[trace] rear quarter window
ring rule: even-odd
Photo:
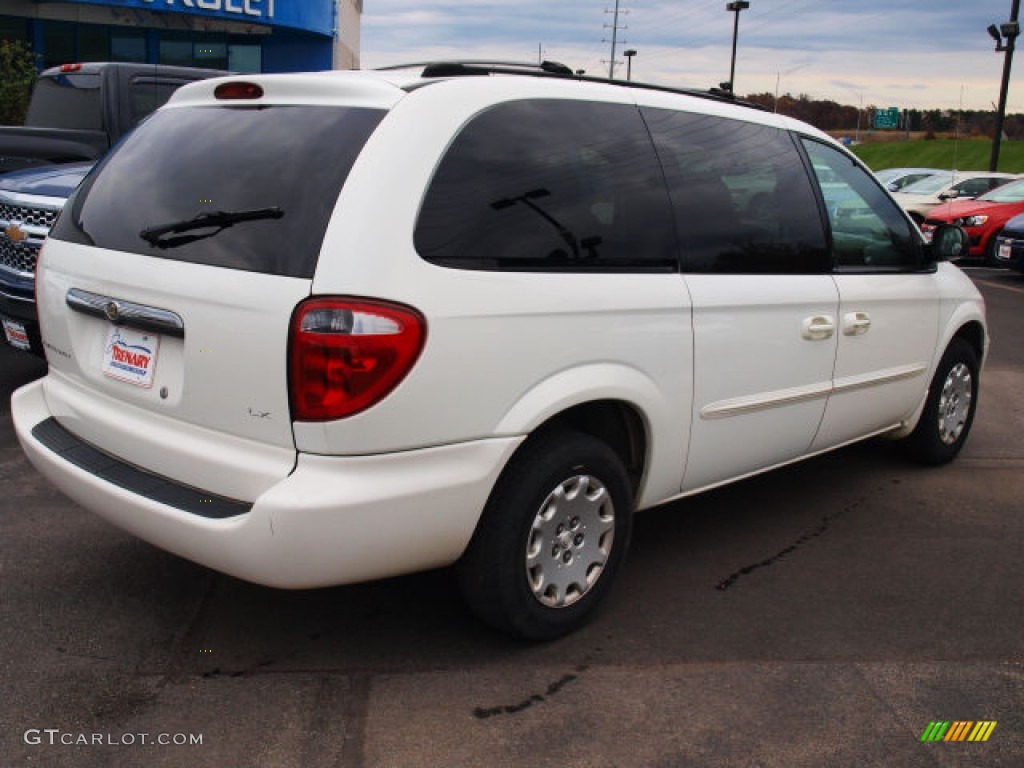
[[[77,190],[50,236],[113,250],[214,266],[294,277],[312,277],[328,221],[352,164],[385,112],[373,109],[317,106],[274,106],[266,107],[205,107],[169,109],[157,112],[134,131]],[[275,209],[281,215],[181,229],[148,239],[142,235],[208,214],[248,212]]]
[[[429,185],[415,231],[415,246],[423,259],[442,266],[476,270],[601,272],[674,271],[678,269],[671,210],[661,171],[648,134],[636,106],[547,99],[507,102],[478,115],[457,135]]]

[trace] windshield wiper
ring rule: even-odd
[[[174,247],[215,235],[227,228],[241,222],[269,219],[278,219],[284,216],[284,211],[278,207],[236,211],[215,211],[200,213],[194,217],[163,225],[146,228],[139,233],[140,237],[155,246],[163,248]],[[199,235],[163,239],[165,235],[176,234],[213,227],[214,231]]]

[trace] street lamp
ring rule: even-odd
[[[996,41],[996,52],[1004,52],[1004,65],[996,123],[989,168],[993,172],[997,170],[1004,122],[1012,60],[1016,39],[1020,33],[1018,19],[1020,0],[1013,0],[1012,5],[1010,22],[1001,24],[998,28],[993,24],[987,28],[989,35]],[[1001,41],[1006,40],[1005,44]]]
[[[721,84],[731,93],[735,94],[734,83],[735,68],[738,34],[738,28],[740,12],[750,7],[750,2],[747,0],[736,0],[726,4],[726,10],[735,13],[730,74],[729,81],[725,84]]]
[[[627,49],[623,54],[627,60],[627,81],[631,81],[631,67],[632,59],[638,52],[634,49]]]

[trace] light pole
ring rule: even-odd
[[[726,11],[735,12],[730,73],[727,90],[731,93],[735,94],[734,81],[736,56],[738,37],[738,28],[740,12],[750,7],[750,2],[747,0],[736,0],[726,4]]]
[[[627,60],[627,81],[631,81],[631,69],[632,59],[637,53],[636,49],[627,49],[623,54]]]
[[[777,72],[776,88],[775,93],[774,108],[774,112],[778,113],[778,106],[781,75],[784,74],[788,75],[793,73],[808,66],[808,64],[800,65],[784,72]]]
[[[989,168],[993,172],[997,170],[1003,129],[1013,53],[1015,48],[1015,41],[1020,32],[1018,20],[1020,0],[1013,0],[1012,4],[1010,21],[997,26],[993,24],[988,27],[989,34],[996,42],[996,51],[1005,53],[999,103]],[[1002,37],[1007,41],[1003,45]]]

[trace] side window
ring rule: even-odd
[[[657,109],[643,109],[643,113],[663,165],[675,213],[684,271],[703,273],[822,273],[831,269],[820,211],[801,157],[789,134],[776,128],[717,117]]]
[[[989,178],[980,177],[966,180],[952,187],[958,192],[957,198],[974,198],[990,190],[991,186]]]
[[[883,270],[916,268],[920,261],[920,249],[909,222],[874,179],[848,156],[835,148],[811,139],[803,139],[824,199],[831,228],[834,261],[837,268]]]
[[[133,126],[168,101],[172,94],[188,81],[180,81],[158,80],[151,78],[135,78],[130,85],[130,107],[129,124]]]
[[[671,224],[671,208],[653,147],[636,106],[561,100],[525,100],[502,104],[479,114],[460,132],[441,161],[425,195],[414,235],[415,248],[425,260],[443,266],[463,269],[541,271],[678,271],[677,251]]]

